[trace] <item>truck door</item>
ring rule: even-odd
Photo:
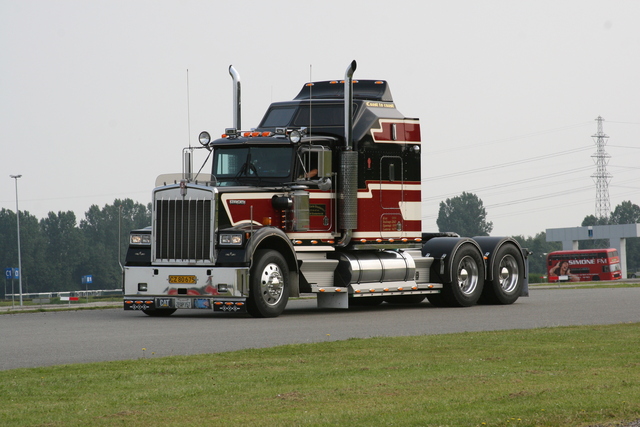
[[[404,192],[403,159],[399,156],[382,156],[380,163],[380,181],[379,185],[380,193],[380,204],[381,208],[380,225],[381,238],[400,237],[403,233],[404,227],[404,223],[401,211],[401,204],[404,200]]]
[[[331,176],[331,150],[327,147],[317,145],[303,146],[299,151],[300,169],[297,179],[309,187],[310,197],[310,207],[309,205],[310,216],[309,231],[320,232],[318,231],[331,232],[334,228],[335,204],[335,192],[332,186],[330,190],[319,184],[330,182]]]

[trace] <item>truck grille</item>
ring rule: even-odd
[[[208,199],[185,199],[180,197],[172,199],[156,199],[154,228],[155,244],[155,260],[162,262],[182,262],[186,261],[195,262],[201,261],[206,262],[213,262],[212,255],[211,229],[212,225],[212,201]]]

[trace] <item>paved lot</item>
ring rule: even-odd
[[[318,342],[358,337],[442,334],[455,332],[547,327],[567,325],[604,324],[640,321],[640,288],[556,289],[531,289],[531,296],[508,306],[478,306],[467,308],[436,308],[425,302],[417,306],[403,307],[384,305],[373,308],[357,308],[349,310],[321,310],[316,308],[314,300],[293,300],[280,318],[262,319],[198,311],[179,311],[169,318],[150,318],[139,312],[126,312],[119,308],[98,310],[22,313],[0,315],[0,369],[7,369],[90,362],[231,351],[248,348],[258,348],[284,344]]]

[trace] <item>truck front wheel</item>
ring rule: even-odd
[[[253,264],[250,271],[250,284],[249,289],[250,293],[247,302],[247,309],[250,315],[257,317],[277,317],[283,312],[288,301],[290,284],[289,283],[289,270],[283,256],[279,253],[273,250],[257,250],[254,256]]]

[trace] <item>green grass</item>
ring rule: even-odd
[[[541,329],[410,337],[358,339],[185,357],[156,358],[145,349],[140,349],[140,359],[130,361],[0,371],[0,424],[61,426],[76,425],[239,425],[254,426],[341,425],[458,426],[584,426],[640,418],[640,323],[600,326],[545,328]]]

